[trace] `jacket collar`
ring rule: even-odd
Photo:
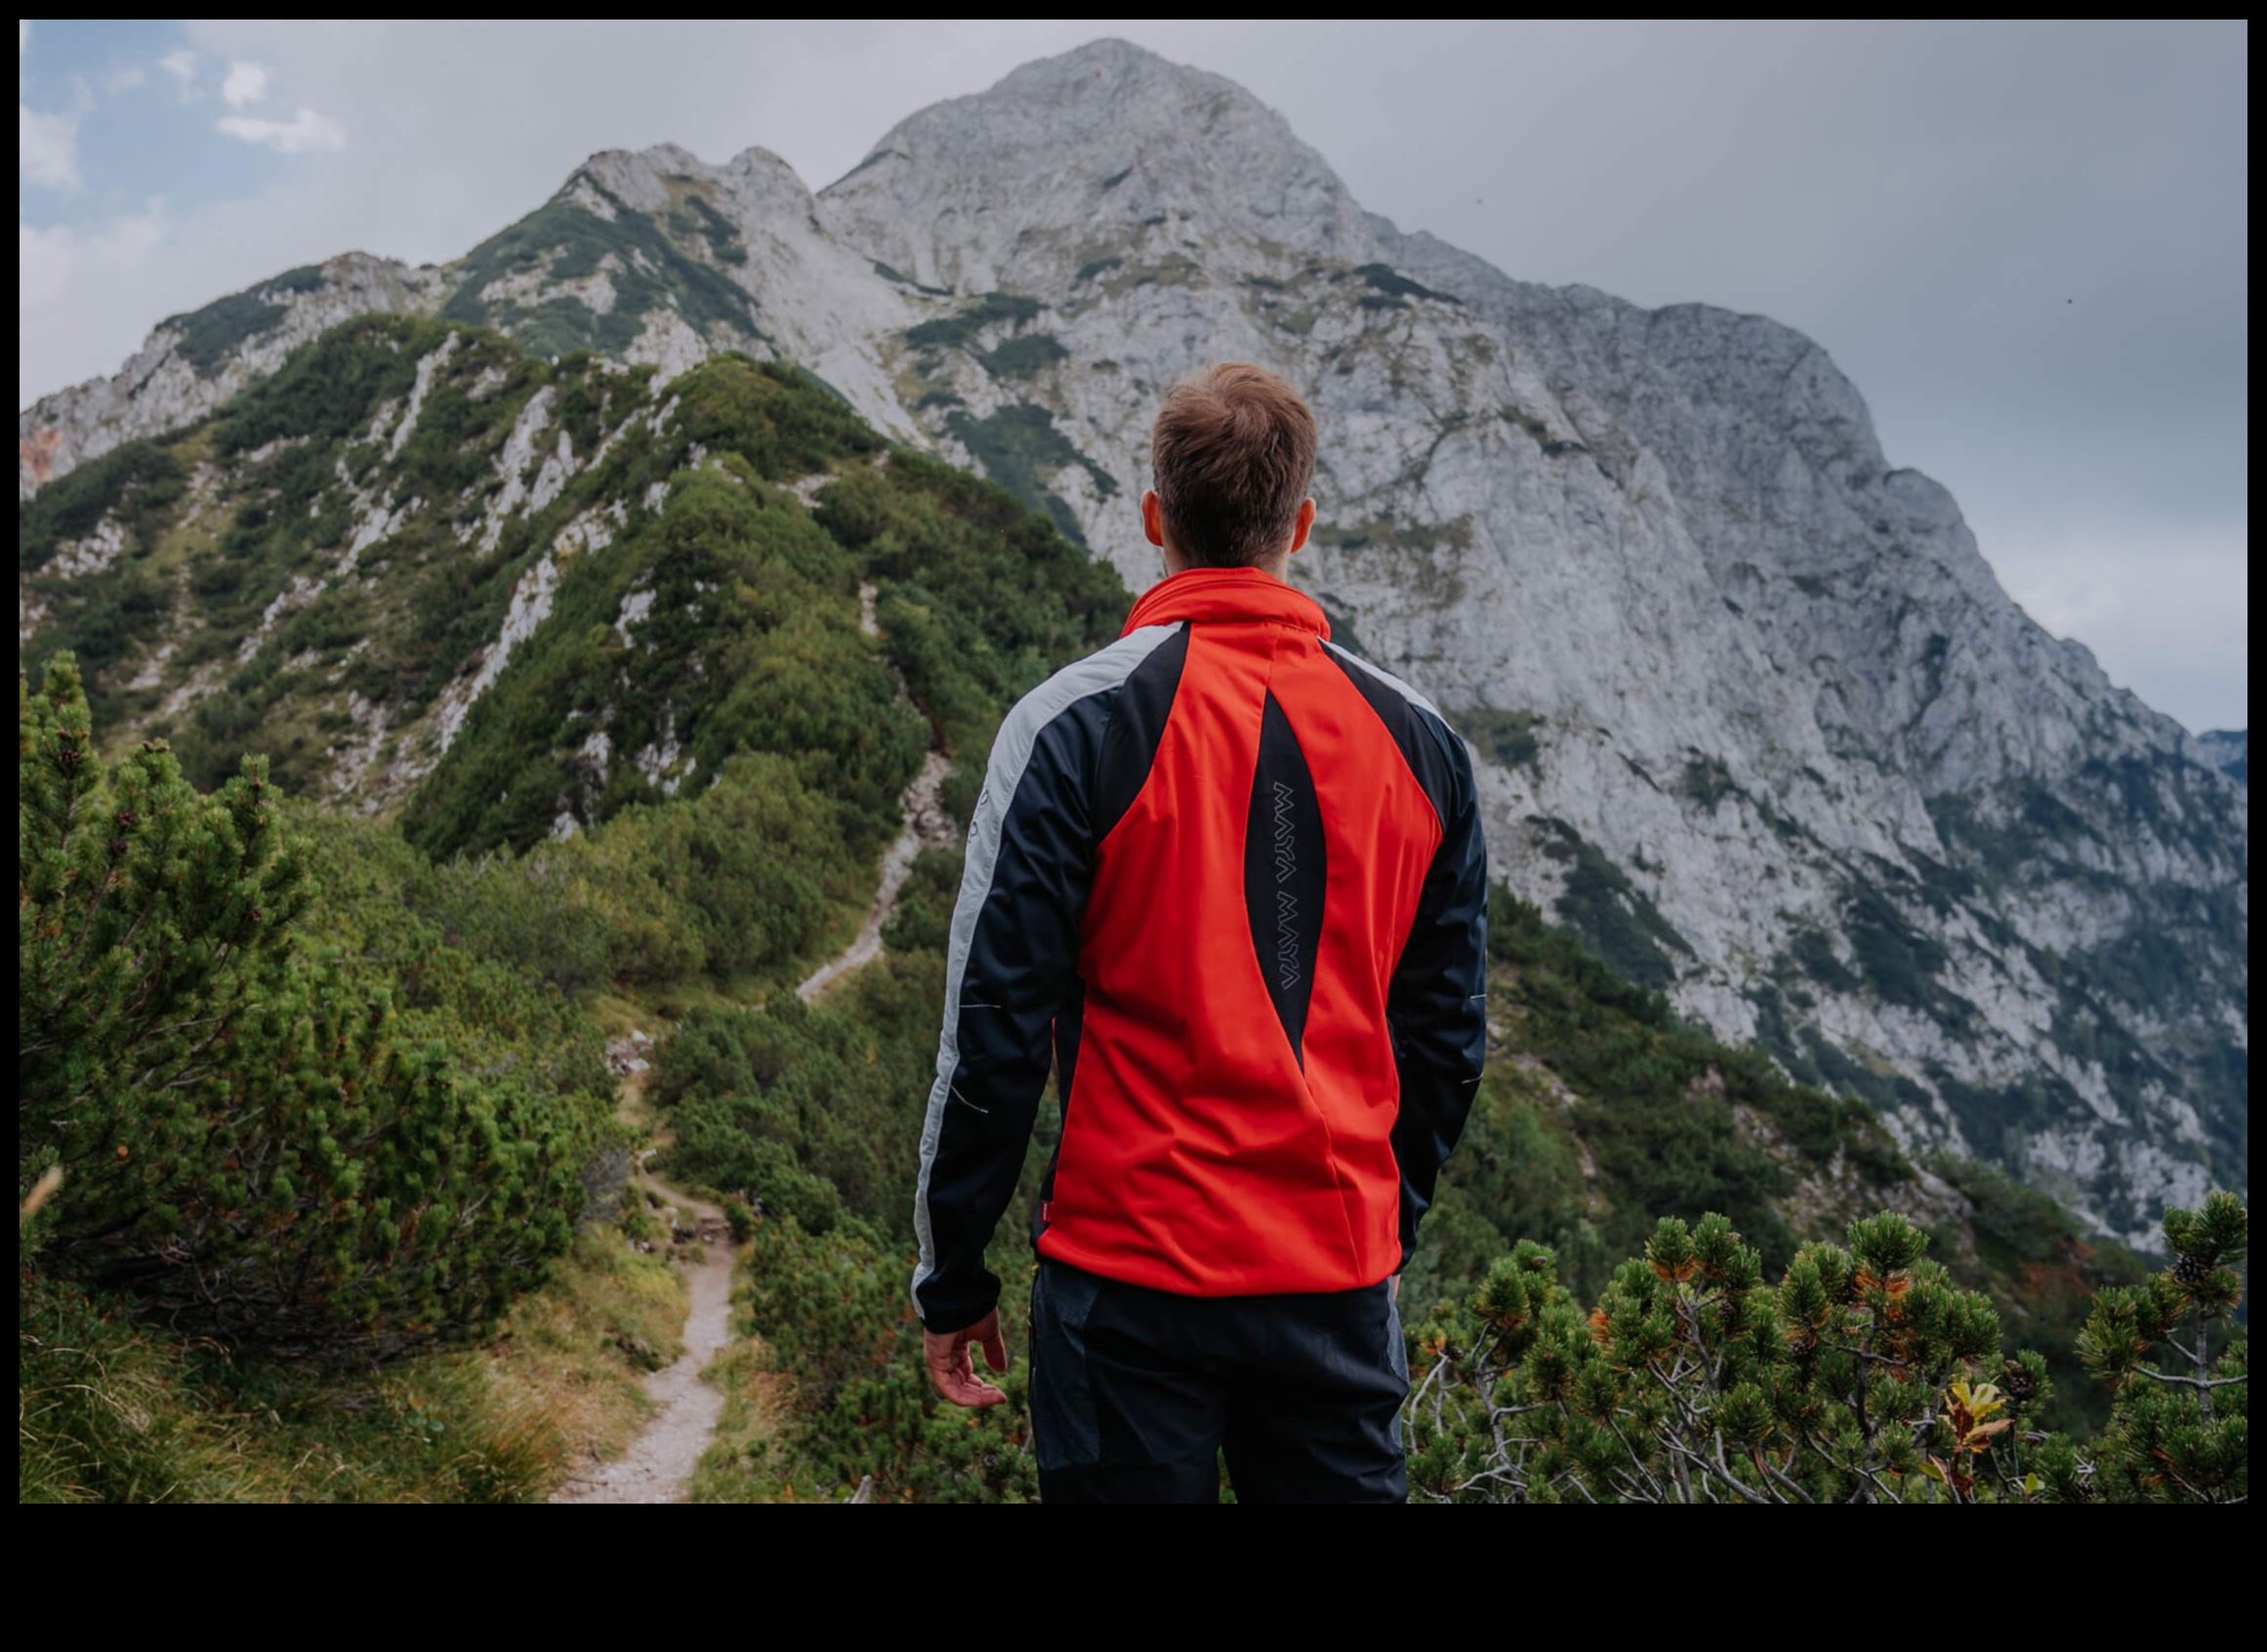
[[[1195,568],[1178,573],[1150,588],[1134,604],[1122,634],[1146,626],[1181,621],[1284,624],[1328,640],[1331,633],[1330,621],[1315,601],[1273,576],[1249,568]]]

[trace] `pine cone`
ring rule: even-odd
[[[2017,1361],[2012,1358],[2005,1360],[1999,1385],[2009,1398],[2019,1403],[2028,1401],[2036,1396],[2037,1384],[2029,1371]]]

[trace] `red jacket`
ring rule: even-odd
[[[1061,1144],[1044,1184],[1036,1239],[1042,1255],[1118,1280],[1191,1295],[1338,1291],[1376,1284],[1404,1264],[1439,1170],[1466,1116],[1484,1055],[1485,846],[1464,748],[1422,696],[1333,643],[1320,607],[1286,584],[1253,570],[1190,570],[1154,587],[1135,606],[1120,641],[1052,678],[1015,707],[999,734],[972,823],[950,946],[944,1029],[923,1140],[915,1302],[931,1328],[956,1329],[980,1317],[998,1297],[981,1253],[1013,1191],[1051,1057],[1065,1104]]]

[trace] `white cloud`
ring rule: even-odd
[[[77,116],[37,111],[20,103],[20,179],[25,183],[54,189],[76,190],[80,186],[76,149]]]
[[[262,117],[230,116],[221,118],[216,125],[222,133],[248,143],[266,145],[280,153],[334,152],[345,149],[347,137],[340,123],[303,106],[291,121],[285,122]]]
[[[180,49],[158,60],[159,66],[172,76],[184,101],[188,101],[192,95],[198,60],[195,53],[186,49]]]
[[[230,108],[239,108],[264,99],[268,90],[268,71],[260,64],[248,62],[235,62],[230,64],[222,88],[223,99]]]
[[[20,19],[19,41],[20,64],[20,181],[51,189],[75,190],[80,187],[76,146],[77,115],[32,110],[21,102],[22,81],[21,66],[29,47],[30,21]]]
[[[137,64],[130,64],[110,70],[103,79],[103,89],[105,94],[114,95],[143,88],[148,84],[147,70]]]
[[[161,203],[153,199],[142,214],[114,220],[88,231],[63,225],[44,230],[20,223],[20,311],[25,314],[89,295],[90,284],[106,288],[131,287],[147,277],[143,267],[166,236]],[[21,398],[25,403],[61,383],[46,361],[48,335],[26,333],[21,340]],[[147,320],[138,318],[137,325],[146,329]]]

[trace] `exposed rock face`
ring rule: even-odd
[[[2199,761],[2225,773],[2238,784],[2247,788],[2247,731],[2211,730],[2196,737],[2196,755]]]
[[[881,343],[919,318],[913,301],[820,227],[809,189],[779,156],[752,147],[721,167],[710,166],[680,147],[666,145],[637,153],[610,151],[593,157],[545,208],[472,252],[451,270],[457,287],[441,312],[453,318],[494,324],[542,349],[593,348],[628,362],[655,364],[667,379],[721,347],[796,361],[839,391],[870,421],[902,439],[921,439],[880,366]]]
[[[43,397],[20,414],[20,496],[126,441],[174,429],[210,414],[254,380],[274,371],[291,351],[344,318],[372,311],[431,310],[445,292],[437,272],[353,251],[297,270],[195,311],[164,320],[115,376],[86,382]]]
[[[1588,289],[1544,289],[1361,211],[1320,157],[1234,84],[1108,41],[1017,70],[990,92],[916,113],[818,198],[765,150],[712,168],[676,147],[596,156],[544,208],[439,273],[341,259],[307,293],[255,293],[286,315],[200,378],[170,322],[119,379],[52,396],[23,417],[23,437],[59,428],[51,475],[112,441],[196,417],[321,324],[352,310],[416,306],[500,326],[542,351],[587,348],[671,369],[716,347],[788,357],[820,376],[882,429],[990,472],[1143,586],[1160,571],[1135,523],[1148,420],[1164,388],[1206,360],[1253,358],[1286,373],[1312,400],[1324,433],[1319,531],[1293,570],[1357,646],[1420,685],[1459,721],[1480,757],[1498,872],[1724,1036],[1763,1041],[1793,1071],[1871,1097],[1902,1136],[2007,1163],[2107,1230],[2146,1244],[2162,1207],[2246,1180],[2247,818],[2241,735],[2195,738],[2108,682],[2084,648],[2047,637],[2001,592],[1944,489],[1882,456],[1861,398],[1818,347],[1771,321],[1690,305],[1650,312]]]

